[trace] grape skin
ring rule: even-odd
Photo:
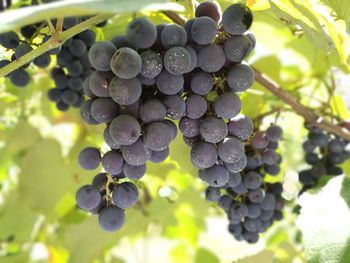
[[[252,120],[248,117],[243,115],[240,115],[230,120],[228,124],[228,131],[229,135],[234,136],[243,141],[247,140],[253,132],[254,128]]]
[[[150,161],[156,163],[160,163],[166,160],[169,155],[169,147],[165,148],[164,150],[160,151],[151,151],[151,154]]]
[[[108,124],[104,130],[103,136],[106,143],[111,149],[120,149],[121,146],[116,142],[113,139],[110,134],[110,127]]]
[[[116,150],[112,150],[106,153],[105,153],[102,159],[102,165],[106,172],[112,174],[118,174],[122,172],[123,171],[123,167],[124,161],[122,155]]]
[[[114,75],[109,72],[104,72],[96,71],[88,78],[89,83],[88,84],[90,90],[95,96],[100,97],[110,97],[108,90],[108,86],[110,81],[112,80],[113,76]]]
[[[194,49],[194,48],[188,45],[184,47],[186,48],[185,49],[189,52],[191,59],[190,58],[191,62],[191,65],[188,69],[186,73],[192,72],[197,66],[198,60],[197,52]]]
[[[10,73],[10,79],[13,84],[18,87],[23,87],[29,84],[30,80],[30,76],[29,75],[25,70],[21,69],[17,69]]]
[[[137,78],[128,79],[124,79],[116,77],[114,77],[111,81],[108,87],[108,90],[111,98],[120,105],[130,105],[136,102],[141,97],[142,91],[142,86],[140,82]]]
[[[243,179],[244,185],[245,183],[246,188],[251,189],[256,189],[260,187],[262,183],[262,180],[261,175],[255,172],[251,171],[244,175]]]
[[[231,163],[225,163],[226,168],[232,173],[237,173],[241,172],[245,167],[246,169],[247,163],[247,157],[244,153],[243,155],[237,162]]]
[[[190,94],[186,101],[186,108],[187,116],[192,119],[198,119],[202,117],[206,113],[208,105],[207,104],[206,100],[202,96],[194,94]]]
[[[218,97],[214,104],[214,109],[217,115],[222,118],[226,118],[230,119],[238,115],[241,110],[242,106],[242,103],[240,99],[237,95],[232,92],[225,92]]]
[[[210,186],[208,187],[207,188],[205,192],[206,200],[210,201],[211,202],[215,202],[219,200],[221,196],[221,193],[219,188],[215,188]]]
[[[180,26],[175,24],[169,24],[164,27],[161,33],[161,42],[164,48],[169,49],[172,47],[177,46],[183,46],[186,44],[187,40],[187,34],[183,27]]]
[[[134,166],[127,163],[124,163],[123,169],[123,173],[124,173],[126,177],[132,180],[138,180],[142,178],[145,175],[146,171],[146,166],[145,164],[138,166]]]
[[[252,44],[248,37],[244,35],[241,35],[237,36],[233,36],[226,41],[224,46],[224,50],[227,58],[231,61],[234,62],[241,62],[246,58],[247,58],[250,53],[252,49]]]
[[[92,125],[96,125],[99,124],[92,116],[91,112],[91,108],[93,103],[93,100],[88,100],[83,102],[80,108],[80,115],[82,120],[88,124]]]
[[[140,137],[134,144],[125,146],[122,147],[122,155],[125,161],[126,162],[131,165],[137,166],[145,164],[147,160],[149,160],[151,156],[151,150],[147,148],[142,139]]]
[[[199,128],[200,124],[200,120],[198,119],[192,119],[185,116],[186,117],[181,118],[180,122],[179,123],[179,128],[183,135],[190,138],[196,137],[200,133]]]
[[[142,122],[146,124],[154,122],[163,120],[166,116],[166,108],[164,104],[160,101],[156,99],[150,99],[140,105],[139,111],[139,115]]]
[[[214,165],[217,161],[218,156],[217,151],[215,145],[210,143],[204,142],[197,142],[199,143],[195,143],[191,150],[191,158],[192,164],[200,169],[203,169],[208,168]]]
[[[165,95],[174,95],[178,93],[183,89],[184,83],[184,77],[181,75],[175,75],[171,74],[165,70],[163,70],[158,76],[156,80],[156,84],[159,91]]]
[[[195,73],[191,79],[191,85],[190,83],[191,89],[195,94],[202,95],[206,95],[213,89],[215,82],[212,76],[208,73],[203,71],[198,71],[200,72]]]
[[[223,12],[222,19],[222,24],[225,30],[229,33],[233,35],[240,35],[242,34],[249,29],[252,23],[253,19],[253,18],[252,14],[250,10],[247,6],[240,4],[235,4],[230,6]]]
[[[110,206],[112,207],[106,207],[102,209],[99,213],[99,223],[102,229],[103,229],[110,232],[118,230],[124,225],[125,221],[125,215],[123,210],[117,207]]]
[[[89,185],[85,185],[80,188],[76,193],[76,201],[78,205],[81,209],[88,210],[95,208],[101,201],[101,195],[97,188],[93,186]]]
[[[148,20],[144,18],[137,18],[128,24],[126,32],[126,37],[129,43],[134,47],[143,49],[151,47],[155,42],[157,38],[157,31],[155,26]]]
[[[104,123],[111,122],[118,113],[118,109],[117,105],[112,99],[108,98],[96,98],[98,99],[94,100],[91,106],[91,114],[94,119],[98,122],[100,123]]]
[[[173,133],[172,128],[165,123],[163,122],[153,122],[146,127],[144,136],[144,140],[145,146],[154,151],[159,151],[163,150],[168,147],[173,138]]]
[[[137,201],[138,199],[138,192],[137,188],[133,183],[129,182],[124,182],[116,186],[112,193],[112,200],[113,204],[120,208],[125,209],[132,207]]]
[[[234,137],[229,137],[224,140],[224,141],[219,143],[218,148],[218,154],[221,160],[227,163],[235,163],[241,159],[243,157],[244,153],[244,146],[242,142],[238,139]]]
[[[191,35],[194,42],[201,45],[207,45],[211,43],[212,43],[216,36],[217,32],[217,27],[216,23],[212,18],[205,16],[197,18],[196,18],[192,25],[191,30]]]
[[[142,66],[142,60],[139,54],[133,49],[126,47],[117,50],[113,55],[111,59],[110,64],[111,69],[116,76],[123,79],[131,79],[135,77],[140,73]]]
[[[180,95],[173,95],[169,96],[166,96],[163,100],[163,102],[166,108],[166,116],[171,119],[173,120],[177,120],[181,119],[184,115],[186,111],[186,104]]]
[[[79,39],[73,39],[73,40],[68,47],[69,50],[72,55],[76,57],[80,57],[81,56],[87,52],[87,47],[84,41],[83,41]]]
[[[232,91],[237,92],[241,92],[245,91],[252,86],[253,82],[254,82],[255,76],[254,72],[251,68],[250,66],[243,64],[238,64],[233,67],[228,71],[227,78],[227,82]]]
[[[195,11],[195,16],[197,17],[201,17],[206,16],[212,18],[215,22],[219,22],[221,18],[221,10],[220,6],[215,2],[205,1],[199,4]]]
[[[227,170],[224,166],[220,165],[215,165],[203,171],[202,176],[200,176],[201,179],[206,182],[211,186],[216,187],[221,187],[225,185],[228,181],[229,177],[229,174]]]
[[[132,116],[123,114],[124,115],[120,115],[113,120],[110,125],[109,130],[111,136],[114,141],[120,145],[129,145],[133,144],[137,141],[140,136],[141,132],[141,127],[138,121],[133,117]]]
[[[219,71],[224,65],[226,61],[225,53],[221,47],[215,44],[211,44],[204,47],[199,51],[198,56],[198,64],[200,68],[204,71],[209,73],[213,73]]]
[[[173,47],[166,51],[163,61],[164,61],[164,66],[169,73],[175,75],[181,75],[189,71],[191,67],[191,56],[189,52],[183,47],[179,47],[175,46],[177,47]]]
[[[101,71],[111,71],[110,62],[113,55],[116,51],[116,47],[110,42],[106,41],[102,41],[96,43],[92,45],[89,51],[89,59],[91,64],[96,70]]]
[[[274,125],[271,125],[266,131],[266,135],[269,141],[276,142],[280,140],[282,138],[283,132],[282,128],[278,126]]]
[[[140,56],[142,61],[142,65],[141,69],[140,74],[146,78],[152,79],[159,75],[162,70],[163,66],[162,58],[161,58],[160,54],[150,50],[148,50],[143,52]]]
[[[82,168],[88,170],[93,170],[97,168],[99,166],[101,159],[100,151],[96,148],[91,147],[87,147],[80,152],[79,157],[79,163]]]
[[[200,133],[203,138],[206,142],[215,143],[217,143],[223,140],[224,140],[228,133],[228,129],[226,124],[223,119],[215,117],[208,117],[201,122],[200,129]]]

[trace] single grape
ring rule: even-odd
[[[160,54],[155,52],[151,50],[147,50],[147,51],[142,52],[140,56],[142,61],[142,65],[141,69],[140,74],[146,78],[152,79],[159,75],[162,70],[163,66],[162,58],[161,58]]]
[[[84,71],[82,64],[77,60],[73,60],[75,61],[70,62],[66,67],[69,75],[72,76],[76,77],[79,76],[83,73],[83,69]]]
[[[276,200],[274,195],[270,194],[271,193],[266,193],[265,197],[264,198],[260,204],[261,208],[264,210],[274,210]]]
[[[219,207],[220,207],[226,212],[228,212],[230,209],[231,205],[233,201],[231,197],[227,195],[222,195],[218,201],[218,203]]]
[[[106,207],[100,210],[99,215],[99,223],[102,228],[106,231],[112,232],[113,231],[119,230],[124,224],[125,220],[125,215],[123,210],[117,207],[111,206],[110,207]]]
[[[310,132],[308,136],[310,141],[315,145],[319,147],[325,147],[328,143],[329,142],[328,137],[326,134],[319,132]]]
[[[168,72],[174,75],[181,75],[189,71],[191,67],[191,55],[187,50],[186,48],[182,47],[173,47],[166,51],[166,52],[164,56],[164,66]]]
[[[198,17],[208,17],[212,18],[215,22],[219,22],[221,18],[221,9],[217,2],[205,1],[203,2],[201,2],[197,7],[195,11],[195,16]]]
[[[160,92],[166,95],[174,95],[178,93],[183,89],[184,83],[184,77],[181,75],[176,76],[176,75],[171,74],[165,70],[163,70],[158,76],[156,80],[156,85]]]
[[[101,161],[101,156],[100,151],[96,148],[91,147],[87,147],[82,150],[79,155],[79,163],[81,167],[82,168],[86,170],[92,170],[96,169],[99,165]]]
[[[109,97],[108,86],[111,81],[114,75],[110,72],[94,71],[89,78],[89,88],[92,93],[98,97]]]
[[[261,203],[265,196],[265,191],[263,189],[259,188],[258,189],[252,190],[251,189],[248,193],[248,198],[250,202],[255,203]]]
[[[208,168],[212,166],[217,162],[218,156],[217,151],[215,145],[210,143],[204,142],[197,142],[199,143],[195,143],[191,150],[191,160],[193,165],[200,169],[203,169]]]
[[[253,20],[253,16],[250,9],[246,6],[241,4],[234,4],[230,6],[223,12],[222,19],[222,23],[224,30],[233,35],[240,35],[242,34],[249,29],[251,25]]]
[[[118,112],[118,108],[116,103],[110,98],[98,98],[93,101],[91,108],[91,114],[92,116],[97,122],[102,123],[106,123],[110,122],[117,116]]]
[[[72,90],[77,91],[81,91],[84,87],[84,83],[82,79],[78,77],[73,77],[68,80],[68,87]]]
[[[123,171],[126,177],[132,180],[138,180],[144,176],[146,172],[146,166],[145,164],[137,166],[134,166],[124,162]]]
[[[346,145],[342,140],[338,139],[334,139],[330,141],[328,145],[328,150],[329,148],[330,152],[335,153],[341,153],[343,152]]]
[[[101,195],[98,189],[91,185],[85,185],[80,188],[77,192],[75,197],[78,205],[81,209],[88,210],[95,208],[101,201]]]
[[[139,122],[133,117],[132,116],[123,114],[118,116],[111,122],[109,130],[111,136],[114,141],[120,145],[129,145],[133,144],[137,141],[141,134],[141,128]]]
[[[211,186],[216,187],[221,187],[225,185],[228,182],[229,176],[228,170],[223,166],[221,165],[215,165],[205,170],[203,170],[202,176],[200,176],[201,179],[206,182]]]
[[[234,195],[243,195],[247,193],[248,191],[248,190],[245,185],[244,182],[242,182],[237,186],[232,188],[232,192],[233,190]]]
[[[270,165],[275,165],[277,164],[279,159],[279,156],[274,150],[268,149],[262,153],[262,160],[265,164]]]
[[[235,92],[242,92],[246,90],[251,87],[254,81],[255,77],[254,71],[252,70],[250,66],[243,64],[237,64],[228,71],[227,77],[227,81],[229,88]]]
[[[166,116],[171,119],[174,120],[178,120],[182,118],[185,114],[186,110],[186,104],[184,100],[182,99],[180,95],[172,95],[164,97],[163,102],[166,108]]]
[[[211,202],[215,202],[219,200],[221,196],[221,193],[219,188],[217,188],[209,186],[206,190],[205,193],[206,200],[207,200]]]
[[[195,94],[202,95],[206,95],[213,89],[215,82],[214,78],[208,73],[203,71],[198,71],[200,72],[196,72],[191,79],[191,85],[190,83],[191,89]]]
[[[92,106],[93,100],[88,100],[84,102],[83,102],[80,108],[80,115],[82,120],[88,124],[92,125],[96,125],[99,124],[92,116],[91,112],[91,108]]]
[[[262,177],[259,173],[251,171],[247,173],[246,173],[243,178],[243,181],[245,185],[248,189],[256,189],[260,187],[262,183]]]
[[[282,128],[278,126],[274,125],[271,125],[266,131],[266,137],[267,137],[269,141],[274,141],[274,142],[278,141],[282,138],[283,132]]]
[[[94,177],[92,181],[92,186],[99,190],[99,191],[103,190],[106,186],[106,184],[108,180],[107,173],[100,173],[95,176]]]
[[[188,68],[186,73],[192,72],[197,66],[198,62],[198,58],[197,53],[194,48],[188,45],[184,47],[186,48],[185,49],[189,52],[191,59],[191,66]]]
[[[168,147],[163,150],[159,151],[151,151],[151,154],[150,161],[156,163],[160,163],[166,160],[166,159],[169,155],[169,149]]]
[[[164,27],[161,33],[161,42],[164,48],[168,49],[175,46],[183,46],[186,44],[187,40],[187,34],[183,27],[180,26],[175,24],[169,24]]]
[[[49,100],[55,102],[57,102],[61,100],[63,92],[59,89],[57,88],[53,88],[49,90],[47,95],[48,95]]]
[[[113,100],[119,104],[120,105],[130,105],[136,102],[141,96],[142,90],[142,86],[140,81],[136,78],[128,79],[124,79],[116,77],[114,77],[111,81],[108,87],[108,89],[109,93]]]
[[[64,91],[62,95],[62,101],[65,103],[69,105],[73,105],[75,103],[79,100],[79,94],[76,92],[72,90],[68,89]]]
[[[203,138],[206,142],[215,143],[217,143],[223,140],[224,140],[228,133],[228,129],[226,124],[223,119],[215,117],[208,117],[202,121],[200,125],[200,133]]]
[[[102,165],[106,172],[112,174],[118,174],[122,172],[123,171],[123,167],[124,161],[122,156],[119,151],[115,150],[108,151],[110,152],[105,153],[102,159]]]
[[[129,47],[130,47],[130,43],[128,41],[126,36],[122,35],[117,35],[119,36],[115,36],[111,41],[115,46],[116,48]]]
[[[69,51],[65,49],[61,49],[59,53],[57,55],[57,64],[62,67],[64,67],[66,66],[73,61],[73,57]]]
[[[246,169],[247,163],[247,158],[245,154],[243,154],[243,155],[237,162],[231,163],[225,163],[226,168],[232,173],[237,173],[241,172],[245,167]]]
[[[96,43],[92,45],[89,51],[89,59],[91,64],[96,70],[101,71],[110,71],[111,69],[110,62],[112,58],[112,57],[116,51],[116,47],[110,42],[106,41],[102,41]]]
[[[69,109],[69,105],[63,102],[64,101],[59,101],[58,103],[57,101],[56,107],[58,110],[63,112],[68,110]]]
[[[105,129],[104,130],[103,136],[106,143],[111,149],[120,149],[121,145],[120,146],[117,142],[116,143],[113,139],[110,134],[110,126],[107,125]]]
[[[253,48],[250,40],[247,36],[243,35],[238,35],[240,36],[233,36],[231,37],[225,42],[224,49],[226,56],[230,61],[235,62],[241,62],[246,58],[248,57]]]
[[[248,209],[246,205],[246,204],[239,202],[233,202],[231,205],[229,213],[231,214],[231,216],[240,218],[241,219],[247,216],[248,214]]]
[[[253,219],[255,219],[259,217],[261,213],[261,209],[260,205],[253,203],[249,203],[247,204],[248,212],[247,217]],[[247,230],[249,230],[248,228]]]
[[[201,45],[207,45],[213,42],[216,36],[217,32],[217,26],[215,21],[211,18],[206,16],[201,16],[203,17],[196,18],[192,25],[191,30],[191,35],[194,42]]]
[[[211,73],[219,71],[224,65],[226,61],[225,53],[221,47],[215,44],[211,44],[204,47],[199,51],[198,56],[198,64],[201,69],[206,72]]]
[[[274,175],[278,175],[280,171],[280,169],[279,165],[266,165],[264,166],[264,170],[267,174]]]
[[[216,100],[214,104],[214,109],[217,115],[222,118],[227,118],[229,119],[234,117],[239,114],[240,110],[241,112],[242,104],[240,98],[235,94],[232,92],[226,92],[222,94],[216,99]]]
[[[113,204],[120,208],[124,209],[132,207],[137,202],[139,193],[138,192],[137,188],[133,183],[129,182],[124,182],[116,186],[112,193],[112,200]]]
[[[234,188],[241,184],[242,180],[240,173],[231,173],[230,172],[228,181],[226,185],[229,187],[233,187]]]
[[[137,166],[145,164],[147,160],[149,160],[151,156],[151,150],[146,147],[142,139],[140,137],[134,144],[125,146],[122,147],[122,154],[125,161],[126,162],[131,165]]]
[[[192,95],[189,95],[186,101],[186,112],[188,117],[192,119],[198,119],[202,117],[206,113],[208,105],[207,104],[206,100],[202,96],[194,94],[190,94]]]
[[[20,41],[20,39],[16,32],[12,31],[11,31],[9,32],[8,32],[0,34],[0,45],[4,47],[5,48],[10,49],[14,49],[19,45]]]
[[[199,130],[200,124],[200,120],[198,119],[191,119],[185,116],[186,117],[181,118],[180,122],[179,123],[179,128],[183,135],[187,137],[192,138],[198,135],[199,135],[200,131]]]
[[[77,37],[85,43],[87,47],[91,47],[95,42],[96,37],[96,33],[92,30],[88,29],[78,34]]]
[[[87,52],[87,46],[83,40],[77,39],[73,39],[73,40],[68,47],[69,50],[72,55],[76,57],[80,57],[81,56]]]
[[[148,20],[144,18],[136,18],[128,24],[126,32],[126,37],[128,41],[133,47],[143,49],[151,47],[155,42],[157,38],[157,31],[155,26]]]
[[[127,47],[123,47],[123,48],[118,49],[113,55],[110,62],[110,66],[113,72],[117,77],[125,79],[131,79],[135,77],[140,73],[142,66],[142,61],[140,55],[133,49]]]
[[[166,108],[164,104],[160,101],[156,99],[150,99],[140,105],[139,112],[140,119],[141,119],[143,123],[151,123],[157,121],[162,121],[166,116]]]
[[[159,151],[163,150],[168,147],[173,138],[173,131],[171,127],[165,123],[163,122],[153,122],[146,127],[144,136],[144,140],[145,146],[154,151]]]
[[[30,80],[30,78],[29,73],[22,69],[17,69],[10,73],[10,79],[13,85],[14,85],[18,87],[23,87],[29,84]]]
[[[49,54],[47,53],[45,53],[41,55],[40,56],[35,58],[33,62],[37,67],[41,68],[45,68],[49,66],[51,62],[51,58]]]
[[[228,124],[228,131],[229,135],[234,136],[243,141],[247,140],[253,132],[254,128],[252,120],[248,117],[243,115],[240,115],[230,120]]]
[[[268,140],[265,133],[259,131],[254,134],[252,142],[252,146],[256,148],[257,149],[263,149],[267,147],[268,145]]]

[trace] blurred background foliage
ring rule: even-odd
[[[190,149],[183,142],[180,135],[172,145],[170,158],[161,164],[147,164],[147,175],[139,183],[142,198],[135,208],[128,210],[126,224],[122,230],[116,233],[107,233],[99,228],[96,216],[90,216],[76,208],[74,197],[76,191],[82,184],[89,183],[98,171],[86,172],[77,165],[77,157],[80,150],[89,145],[107,149],[102,140],[103,126],[92,127],[85,125],[80,119],[79,112],[73,109],[66,113],[59,112],[46,97],[46,91],[54,85],[47,71],[29,68],[33,79],[30,85],[24,89],[15,88],[7,79],[0,79],[0,262],[48,262],[52,263],[69,262],[77,263],[100,262],[120,263],[125,262],[188,262],[205,263],[228,262],[349,262],[350,258],[350,178],[350,163],[344,163],[345,175],[323,183],[325,187],[297,196],[299,189],[297,171],[304,167],[302,145],[306,135],[302,119],[292,112],[285,104],[256,83],[243,97],[243,113],[257,120],[257,124],[263,128],[275,121],[284,128],[284,139],[280,149],[284,161],[280,176],[267,178],[271,181],[283,181],[287,203],[284,220],[276,224],[254,245],[237,242],[227,232],[228,222],[222,211],[204,199],[204,185],[197,178],[197,173],[189,159]],[[301,1],[265,0],[244,0],[254,11],[254,22],[251,30],[257,38],[257,48],[247,61],[287,90],[301,102],[327,118],[334,120],[349,118],[350,92],[348,87],[350,63],[350,2],[346,0],[305,0]],[[171,22],[163,13],[148,10],[135,13],[129,12],[146,5],[147,1],[137,0],[122,1],[92,0],[89,7],[99,6],[101,11],[111,10],[112,5],[119,13],[110,20],[105,28],[96,30],[99,40],[108,39],[124,32],[127,23],[135,16],[147,16],[155,23],[167,23]],[[12,20],[0,15],[0,26],[18,27],[24,18],[13,13]],[[173,7],[183,6],[185,11],[179,12],[184,18],[189,16],[189,0],[178,0]],[[65,14],[76,1],[66,1],[56,15]],[[24,23],[29,23],[37,15],[35,10],[26,17]],[[237,1],[219,0],[222,9]],[[0,59],[9,57],[5,50],[0,50]],[[275,112],[262,119],[266,112]],[[151,0],[152,4],[165,1]]]

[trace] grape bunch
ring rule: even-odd
[[[48,94],[49,100],[55,102],[57,107],[61,111],[66,111],[71,106],[78,108],[81,106],[84,101],[83,91],[84,85],[84,81],[93,73],[93,69],[89,61],[88,55],[91,47],[95,42],[96,34],[93,30],[86,30],[81,33],[68,40],[60,49],[57,48],[47,52],[45,55],[50,57],[50,54],[56,54],[57,66],[51,70],[51,76],[55,84],[54,88],[49,89]],[[74,25],[80,21],[72,18],[65,23],[66,19],[64,21],[63,25],[65,30]],[[47,41],[50,37],[43,38],[43,42]]]
[[[259,233],[263,233],[272,225],[275,220],[281,220],[283,217],[282,210],[284,206],[284,201],[281,196],[283,189],[281,183],[266,183],[264,179],[266,175],[276,176],[279,172],[279,164],[283,158],[275,151],[278,147],[278,142],[282,137],[282,129],[278,126],[272,124],[265,132],[257,131],[245,145],[245,154],[241,162],[235,163],[226,163],[221,160],[218,161],[218,165],[214,166],[208,170],[200,170],[199,175],[202,180],[206,181],[209,185],[206,190],[205,194],[208,201],[215,202],[226,212],[229,220],[229,225],[228,229],[235,239],[241,241],[243,240],[249,243],[256,243],[259,238]],[[235,120],[231,120],[228,125],[232,127],[236,127],[236,130],[243,130],[241,124]],[[216,182],[210,178],[217,178]],[[253,127],[250,123],[248,127]]]
[[[305,152],[305,162],[312,167],[299,172],[299,181],[303,186],[301,193],[308,189],[315,187],[321,178],[326,175],[335,176],[343,174],[343,171],[340,165],[350,158],[349,143],[335,135],[330,134],[317,129],[307,125],[308,132],[308,138],[303,144],[303,148]]]

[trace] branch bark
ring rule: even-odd
[[[266,89],[290,106],[294,112],[303,117],[305,121],[318,128],[328,132],[336,135],[350,142],[350,133],[345,129],[341,127],[324,120],[314,112],[314,111],[298,102],[297,99],[290,94],[267,76],[259,71],[253,67],[255,74],[255,80],[259,83]],[[176,23],[184,26],[185,22],[178,14],[171,11],[164,11],[163,13]]]
[[[30,62],[41,55],[50,50],[61,46],[69,39],[76,35],[106,19],[110,18],[110,15],[97,15],[61,33],[56,34],[52,36],[49,40],[42,45],[18,59],[17,59],[6,66],[0,69],[0,78],[7,75],[18,68]]]

